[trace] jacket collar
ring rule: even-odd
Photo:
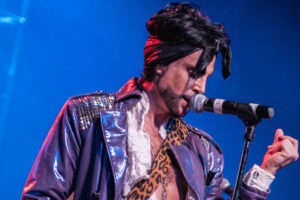
[[[128,82],[116,92],[115,96],[115,100],[117,104],[122,103],[126,106],[127,109],[129,109],[135,105],[140,99],[141,97],[141,93],[143,89],[139,83],[139,79],[135,77],[131,79]]]

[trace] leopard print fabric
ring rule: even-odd
[[[185,123],[179,118],[174,118],[172,126],[168,132],[167,136],[159,150],[155,158],[152,162],[151,168],[148,173],[150,178],[142,180],[135,185],[129,193],[125,199],[128,200],[134,200],[138,199],[141,200],[145,200],[149,199],[156,190],[159,185],[162,181],[163,177],[167,175],[172,164],[171,160],[167,152],[170,145],[181,145],[185,140],[187,135],[188,129]]]

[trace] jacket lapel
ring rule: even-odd
[[[120,198],[121,193],[124,176],[126,167],[127,155],[126,151],[127,147],[127,115],[125,111],[101,111],[100,116],[102,127],[103,134],[106,146],[108,151],[110,162],[115,183],[115,197],[117,200],[119,196]]]
[[[181,169],[185,179],[188,185],[192,188],[199,200],[204,199],[205,193],[205,179],[203,166],[196,154],[190,150],[189,150],[187,146],[183,145],[179,146],[170,146],[171,150],[175,157],[175,158]]]

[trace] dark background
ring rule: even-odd
[[[155,12],[169,2],[164,0],[145,1],[135,0],[112,0],[108,1],[94,0],[53,0],[49,1],[41,0],[0,0],[0,152],[0,189],[1,199],[19,199],[25,181],[40,147],[57,114],[68,97],[78,94],[102,90],[114,92],[131,77],[140,75],[143,64],[143,47],[146,39],[145,22]],[[300,1],[296,0],[201,0],[192,2],[199,4],[204,14],[208,15],[212,21],[224,24],[231,37],[233,54],[232,75],[225,82],[220,75],[220,59],[216,65],[215,75],[209,79],[206,96],[222,98],[243,102],[252,102],[270,105],[275,108],[275,117],[271,120],[263,120],[257,127],[255,137],[251,147],[246,171],[255,163],[260,164],[268,145],[272,143],[274,131],[280,126],[286,133],[298,139],[300,131],[299,113],[299,57]],[[198,114],[190,113],[185,119],[190,123],[210,133],[223,149],[225,160],[224,174],[234,185],[243,144],[244,125],[237,117],[208,113]],[[276,180],[271,186],[272,193],[268,199],[300,199],[299,181],[300,177],[300,166],[299,161],[276,173]]]

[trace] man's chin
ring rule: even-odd
[[[190,109],[183,109],[185,110],[174,112],[172,114],[173,116],[178,117],[183,117],[189,113]]]

